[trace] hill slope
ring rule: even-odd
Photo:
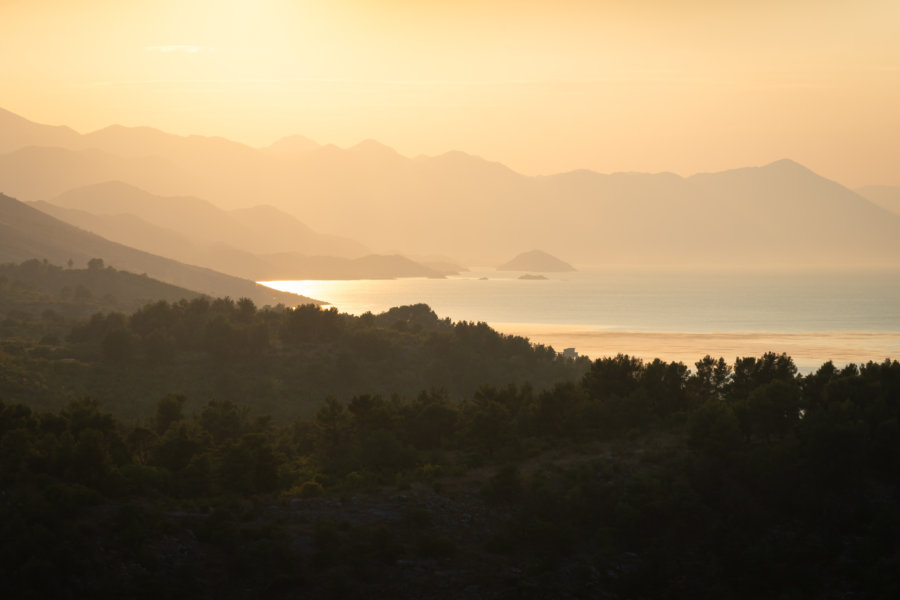
[[[55,198],[50,202],[36,201],[33,206],[54,217],[112,240],[158,255],[256,281],[278,279],[378,279],[404,277],[442,277],[445,271],[424,266],[401,256],[358,255],[364,252],[363,246],[343,238],[318,234],[291,216],[273,207],[264,205],[226,212],[199,198],[156,196],[121,182],[106,182],[72,190]]]
[[[197,292],[162,282],[152,278],[104,266],[96,260],[88,269],[66,268],[34,259],[18,264],[10,263],[0,264],[0,314],[8,315],[13,312],[45,315],[47,309],[68,317],[86,317],[100,311],[110,311],[133,312],[148,303],[159,301],[176,302],[183,299],[190,300],[201,296]],[[51,315],[49,320],[56,321],[56,315]]]
[[[340,237],[319,234],[292,216],[271,206],[260,205],[250,208],[226,211],[203,199],[194,197],[156,195],[120,181],[108,181],[101,183],[72,189],[50,200],[50,204],[66,208],[77,209],[100,216],[107,216],[127,214],[133,215],[152,225],[169,230],[200,244],[226,244],[251,253],[296,252],[310,254],[325,254],[351,258],[365,254],[365,248],[357,243]]]
[[[44,259],[56,264],[65,264],[71,259],[76,266],[85,266],[91,258],[101,258],[108,264],[120,269],[146,274],[165,282],[214,296],[248,297],[258,304],[297,304],[316,301],[297,295],[277,292],[253,282],[157,256],[110,241],[62,222],[6,195],[0,194],[0,262],[19,262],[33,258]]]
[[[882,208],[900,216],[900,186],[866,186],[855,190],[858,194]]]

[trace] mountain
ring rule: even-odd
[[[72,150],[63,148],[28,146],[0,156],[0,192],[26,200],[47,200],[74,188],[114,180],[127,181],[130,185],[165,195],[191,194],[195,184],[191,175],[165,159],[156,157],[127,158],[107,153],[97,149],[83,150]]]
[[[79,133],[65,126],[51,126],[34,123],[6,110],[0,108],[0,133],[0,154],[10,152],[28,146],[56,146],[65,147],[69,145],[78,143]]]
[[[288,279],[375,279],[405,277],[442,277],[444,273],[399,256],[360,255],[365,253],[365,247],[345,238],[318,234],[295,218],[273,207],[264,205],[225,211],[204,200],[193,197],[160,197],[121,182],[105,182],[71,190],[47,202],[34,203],[36,207],[60,219],[109,238],[157,254],[255,280]]]
[[[855,189],[856,193],[882,208],[900,216],[900,186],[866,186],[861,188]]]
[[[312,255],[326,255],[347,258],[355,258],[367,253],[366,247],[350,239],[335,235],[322,234],[314,231],[291,215],[270,205],[259,205],[253,207],[229,211],[229,215],[254,233],[250,239],[252,243],[251,249],[258,248],[260,252],[282,252],[289,251]]]
[[[21,262],[32,258],[43,259],[61,265],[71,260],[76,266],[83,267],[90,259],[101,258],[109,265],[119,269],[147,275],[168,283],[214,296],[247,297],[261,305],[282,303],[292,305],[318,301],[301,296],[279,292],[246,280],[164,258],[110,241],[67,224],[4,194],[0,194],[0,262]]]
[[[241,242],[251,235],[249,228],[208,201],[188,196],[161,196],[152,194],[120,181],[110,181],[93,185],[76,188],[50,199],[49,203],[60,207],[79,210],[99,216],[132,215],[150,224],[182,235],[200,243],[220,242],[227,239]]]
[[[497,267],[498,271],[519,271],[542,272],[562,272],[575,271],[574,267],[567,263],[547,253],[540,250],[534,250],[517,255],[511,260]]]
[[[265,279],[266,262],[249,252],[239,250],[225,244],[192,241],[189,236],[152,224],[133,214],[95,214],[82,210],[63,207],[40,201],[30,205],[57,219],[108,239],[140,250],[188,264],[200,266],[231,275],[253,280]]]
[[[170,243],[168,237],[174,234],[195,245],[223,245],[254,254],[285,252],[331,255],[343,257],[357,257],[366,253],[365,247],[346,238],[317,233],[291,215],[270,206],[261,205],[250,208],[225,211],[202,199],[194,197],[168,197],[155,195],[119,181],[112,181],[70,190],[50,200],[49,205],[88,213],[104,218],[87,229],[108,237],[107,232],[95,230],[104,219],[108,224],[116,217],[130,215],[142,221],[141,232],[135,232],[130,228],[115,230],[123,225],[120,218],[114,227],[106,226],[108,233],[119,236],[116,240],[125,243],[134,235],[147,239],[150,226],[154,228],[164,244]],[[161,250],[144,248],[157,254]],[[44,204],[41,209],[55,210]],[[57,212],[58,219],[64,213]]]
[[[425,266],[400,255],[369,255],[355,259],[321,256],[305,256],[293,254],[264,255],[269,267],[267,279],[272,280],[302,279],[319,280],[389,279],[414,277],[441,278],[448,274],[443,271]]]
[[[262,149],[265,152],[271,155],[287,159],[292,159],[303,155],[321,146],[312,140],[301,135],[294,135],[282,138],[269,146]]]
[[[528,178],[502,165],[459,152],[430,157],[407,158],[372,140],[344,150],[330,145],[313,147],[295,139],[301,150],[285,157],[216,138],[182,137],[140,128],[116,128],[74,138],[59,136],[64,148],[20,148],[0,157],[0,183],[5,191],[32,200],[50,199],[70,188],[118,179],[155,195],[209,198],[222,208],[236,209],[263,202],[300,219],[313,230],[336,232],[383,254],[451,255],[468,264],[499,263],[520,249],[523,240],[540,247],[551,247],[579,265],[717,266],[731,268],[750,266],[883,266],[900,264],[900,216],[873,204],[864,197],[787,159],[757,167],[683,177],[669,173],[601,173],[582,171]],[[21,140],[43,136],[36,129]]]
[[[256,281],[279,279],[379,279],[403,277],[442,277],[446,272],[438,268],[429,268],[403,257],[367,255],[353,258],[323,255],[328,252],[357,255],[365,249],[343,238],[318,234],[291,216],[269,206],[224,211],[201,199],[189,197],[158,197],[120,182],[107,182],[70,191],[48,202],[34,202],[33,206],[61,220],[115,241],[158,255]]]

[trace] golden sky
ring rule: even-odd
[[[176,133],[219,135],[262,146],[284,135],[300,133],[320,142],[348,146],[372,137],[409,156],[459,149],[501,162],[530,175],[586,168],[602,171],[671,171],[683,174],[761,164],[788,157],[848,186],[900,183],[900,1],[896,0],[668,0],[436,0],[206,0],[0,0],[0,106],[38,122],[68,125],[84,133],[111,124],[148,125]]]

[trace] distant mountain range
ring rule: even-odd
[[[900,216],[866,197],[820,176],[787,159],[769,165],[687,177],[665,174],[573,172],[541,177],[526,177],[498,164],[456,151],[435,157],[407,158],[376,142],[367,141],[348,149],[320,145],[300,137],[287,138],[261,150],[219,138],[175,136],[147,128],[112,127],[82,136],[69,129],[34,124],[9,113],[0,113],[0,189],[23,199],[53,201],[71,189],[119,180],[155,196],[205,198],[221,208],[234,209],[266,204],[295,217],[316,231],[334,233],[383,254],[449,255],[470,264],[497,264],[527,246],[551,248],[577,265],[742,266],[803,266],[900,265]]]
[[[271,206],[264,206],[224,211],[201,199],[190,197],[159,197],[121,182],[106,182],[69,191],[47,202],[39,201],[31,205],[59,219],[112,240],[176,260],[255,280],[294,279],[382,279],[400,277],[443,277],[447,272],[423,265],[401,256],[364,255],[365,248],[347,239],[317,234],[293,217]]]
[[[218,297],[229,296],[234,299],[248,297],[259,305],[283,303],[293,305],[320,301],[293,294],[279,292],[253,282],[199,267],[188,265],[116,243],[63,222],[4,194],[0,194],[0,263],[16,263],[33,258],[44,259],[55,265],[67,265],[70,260],[77,267],[84,268],[92,258],[100,258],[109,266],[139,274],[144,274],[176,286]]]

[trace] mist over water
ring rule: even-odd
[[[383,312],[393,306],[425,302],[440,316],[456,320],[485,321],[502,332],[527,336],[535,342],[553,345],[558,351],[567,346],[595,358],[621,352],[649,358],[657,357],[691,364],[707,353],[733,360],[735,356],[758,355],[766,351],[788,352],[803,370],[810,370],[828,359],[839,363],[868,361],[900,356],[900,270],[865,271],[706,272],[597,269],[549,276],[547,281],[518,280],[519,273],[499,273],[493,270],[473,271],[446,279],[414,279],[343,281],[281,281],[265,283],[274,288],[325,300],[345,313]]]

